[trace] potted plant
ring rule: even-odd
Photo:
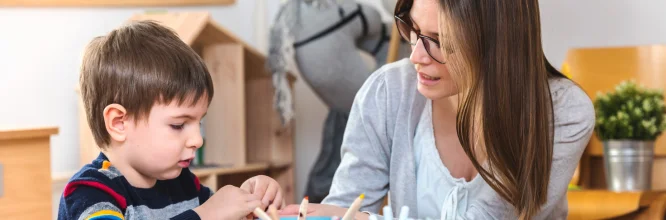
[[[603,143],[605,172],[608,189],[612,191],[643,191],[651,189],[652,171],[654,152],[654,143],[657,138],[666,128],[664,97],[662,90],[648,89],[642,86],[637,86],[634,81],[624,81],[615,87],[615,91],[604,94],[598,93],[594,103],[596,115],[595,133]]]

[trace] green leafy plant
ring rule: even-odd
[[[630,140],[653,141],[666,129],[666,112],[664,104],[664,97],[663,90],[649,89],[638,85],[633,81],[624,81],[616,86],[615,91],[604,94],[599,92],[594,102],[596,117],[595,131],[600,140]]]

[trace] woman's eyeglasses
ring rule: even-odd
[[[428,36],[423,35],[418,31],[413,28],[411,24],[411,20],[408,16],[408,12],[403,12],[395,15],[396,24],[402,38],[409,42],[414,48],[417,44],[420,38],[424,46],[426,51],[437,63],[445,64],[444,58],[441,50],[441,46],[438,40]],[[447,49],[448,54],[449,53],[453,52],[449,49]]]

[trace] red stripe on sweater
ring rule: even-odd
[[[121,210],[125,210],[127,207],[127,203],[124,197],[114,191],[114,190],[107,186],[101,183],[93,181],[74,181],[69,183],[68,183],[64,191],[64,196],[66,197],[70,195],[75,191],[77,187],[82,186],[86,186],[96,188],[105,192],[111,196],[119,205],[121,209]]]
[[[194,181],[197,191],[198,192],[199,192],[201,187],[200,182],[200,181],[196,175],[192,175],[194,176]],[[212,176],[211,178],[213,178]]]

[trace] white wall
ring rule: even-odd
[[[542,24],[543,43],[546,56],[558,69],[565,58],[567,49],[574,47],[591,47],[624,46],[654,44],[666,44],[666,1],[660,0],[640,0],[636,1],[618,0],[541,0],[540,4]]]

